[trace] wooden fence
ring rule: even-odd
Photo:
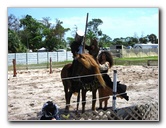
[[[104,110],[92,111],[89,110],[82,114],[75,114],[74,112],[70,112],[70,114],[69,115],[65,115],[63,112],[61,115],[61,119],[64,120],[101,120],[105,121],[112,120],[136,120],[157,121],[159,120],[159,116],[158,103],[156,102],[154,103],[146,104],[142,105],[132,106],[118,109],[114,111],[110,108],[105,111]]]
[[[58,121],[96,121],[94,120],[102,121],[129,121],[133,120],[138,121],[159,121],[159,107],[158,102],[153,102],[155,103],[150,103],[139,105],[133,106],[117,109],[113,111],[112,108],[108,108],[106,111],[102,110],[95,111],[87,110],[82,115],[81,110],[76,114],[76,112],[72,111],[69,112],[69,114],[64,113],[64,109],[60,109],[60,114],[61,120]],[[11,121],[19,121],[23,120],[36,121],[40,121],[41,113],[41,111],[36,110],[35,112],[22,114],[14,115],[8,115],[8,120]]]

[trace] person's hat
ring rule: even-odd
[[[84,32],[80,30],[79,29],[76,33],[79,35],[77,36],[84,36]]]

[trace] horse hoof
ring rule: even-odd
[[[95,112],[97,112],[97,110],[92,110]]]
[[[70,110],[65,108],[64,111],[66,112],[70,112],[68,111]]]
[[[108,108],[103,108],[104,111],[108,110],[106,109]]]
[[[103,107],[99,107],[98,109],[97,107],[97,110],[101,110],[102,108]]]

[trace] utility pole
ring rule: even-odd
[[[85,32],[84,36],[85,34],[83,45],[83,53],[85,53],[85,46],[86,34],[88,23],[88,19],[89,13],[87,13],[86,20],[85,28]]]

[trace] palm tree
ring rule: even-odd
[[[90,31],[88,31],[88,33],[86,35],[86,44],[90,44],[90,40],[96,38],[96,34],[94,32]]]

